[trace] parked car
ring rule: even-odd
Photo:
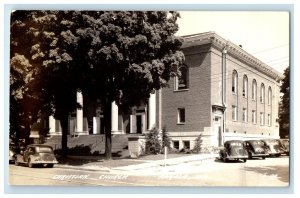
[[[25,151],[21,151],[21,154],[17,154],[16,157],[15,161],[15,165],[24,164],[28,165],[31,169],[34,165],[38,165],[38,164],[46,166],[51,168],[56,164],[58,163],[57,159],[55,157],[52,147],[47,145],[37,144],[31,144],[26,147]]]
[[[280,140],[274,139],[266,139],[261,141],[265,142],[264,143],[267,151],[269,155],[269,156],[273,156],[278,157],[283,154],[284,154],[284,149],[281,145],[279,141]]]
[[[231,141],[226,141],[224,144],[224,148],[220,150],[219,154],[220,158],[221,159],[225,162],[229,161],[230,160],[243,160],[243,162],[246,162],[248,157],[248,153],[246,149],[243,141],[237,140],[229,140]]]
[[[284,153],[289,156],[289,139],[279,139],[279,141],[281,145],[284,150]]]
[[[251,159],[255,157],[261,157],[263,159],[268,156],[268,153],[265,146],[264,142],[260,140],[249,140],[245,141],[245,147],[248,153],[249,158]]]

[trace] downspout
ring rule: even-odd
[[[227,43],[222,52],[222,106],[224,107],[223,116],[223,122],[222,133],[221,140],[223,146],[224,144],[224,135],[226,127],[226,64],[227,46],[228,46]]]

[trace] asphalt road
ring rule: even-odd
[[[23,166],[9,165],[9,181],[10,185],[47,185],[72,186],[76,185],[91,186],[244,186],[261,187],[268,186],[285,187],[289,185],[289,159],[286,155],[278,158],[273,158],[249,160],[245,163],[241,162],[233,162],[225,163],[219,160],[203,162],[193,162],[185,163],[169,166],[160,166],[144,168],[139,170],[135,169],[125,171],[117,168],[110,171],[92,171],[58,168],[59,167],[49,168],[30,168]]]

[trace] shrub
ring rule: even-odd
[[[202,147],[201,149],[203,141],[202,138],[202,134],[201,134],[196,138],[195,143],[195,145],[193,151],[197,153],[200,153],[202,149]]]
[[[161,152],[162,148],[160,139],[159,135],[159,131],[155,128],[154,128],[147,134],[146,139],[147,139],[146,142],[146,154],[157,154]]]

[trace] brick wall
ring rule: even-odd
[[[162,90],[162,127],[166,126],[168,132],[180,132],[203,131],[205,127],[210,126],[211,114],[211,106],[210,99],[211,95],[210,84],[210,65],[211,57],[209,51],[211,45],[207,45],[199,47],[191,47],[184,50],[185,55],[186,59],[185,63],[189,68],[189,86],[187,90],[174,91],[174,79],[169,80],[169,87]],[[177,109],[180,108],[185,108],[185,124],[177,124],[178,116]]]

